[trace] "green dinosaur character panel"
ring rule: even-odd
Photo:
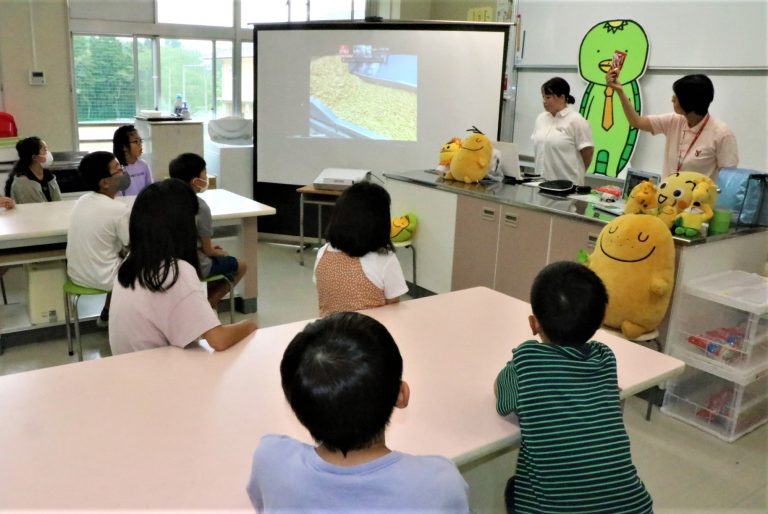
[[[638,131],[630,126],[623,112],[619,98],[611,88],[606,86],[605,75],[610,70],[614,53],[617,49],[627,54],[618,80],[624,85],[624,90],[637,112],[641,114],[641,101],[640,88],[637,80],[646,71],[649,49],[649,44],[643,27],[631,20],[612,20],[598,23],[589,30],[581,42],[579,54],[579,72],[582,78],[589,83],[582,98],[579,111],[591,126],[595,149],[593,160],[586,173],[616,177],[626,166],[634,150]]]

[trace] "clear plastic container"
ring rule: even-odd
[[[686,286],[687,292],[693,295],[755,314],[768,314],[768,278],[757,274],[734,270],[729,270],[690,281]]]
[[[678,314],[678,322],[679,332],[671,341],[669,353],[696,367],[713,373],[740,384],[745,385],[768,373],[768,315],[759,315],[696,297],[689,297]]]
[[[738,271],[728,271],[690,281],[684,289],[689,296],[678,311],[677,332],[669,342],[669,353],[696,367],[742,385],[746,385],[768,373],[768,279],[755,274]]]
[[[667,382],[666,389],[661,411],[666,414],[699,428],[728,442],[732,442],[768,421],[768,374],[746,386],[738,384],[694,368],[689,367],[682,376]]]

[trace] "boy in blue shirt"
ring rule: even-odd
[[[406,408],[409,398],[409,386],[401,380],[403,363],[397,345],[385,327],[376,320],[358,313],[342,312],[311,323],[293,339],[285,351],[280,368],[284,394],[300,422],[310,431],[318,446],[311,446],[285,436],[265,435],[253,457],[252,474],[246,490],[256,510],[265,513],[346,513],[350,512],[423,513],[468,513],[467,485],[452,462],[442,457],[410,455],[390,450],[385,444],[385,429],[394,408]]]
[[[556,262],[544,268],[535,279],[531,291],[532,315],[528,317],[533,335],[541,336],[541,342],[534,340],[526,341],[513,350],[513,358],[501,371],[496,380],[497,410],[502,416],[515,412],[519,418],[522,440],[515,477],[510,480],[505,493],[508,513],[571,513],[652,514],[652,500],[638,476],[631,459],[629,439],[625,429],[620,404],[615,357],[609,347],[590,339],[602,323],[608,298],[605,287],[596,274],[584,266],[573,262]]]

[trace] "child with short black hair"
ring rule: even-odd
[[[606,289],[596,274],[584,266],[573,262],[556,262],[545,267],[537,276],[531,290],[532,314],[529,321],[533,334],[541,337],[542,343],[535,340],[526,341],[513,350],[513,358],[501,371],[496,379],[497,411],[502,415],[517,413],[522,433],[522,444],[517,463],[516,476],[510,479],[505,493],[508,511],[520,514],[561,512],[652,513],[652,500],[638,476],[631,459],[629,439],[624,426],[619,396],[615,356],[606,345],[590,339],[601,325],[608,299]]]
[[[310,324],[293,339],[285,351],[280,368],[284,395],[299,420],[307,429],[318,444],[315,448],[285,436],[265,435],[254,455],[251,477],[246,490],[256,510],[265,513],[294,512],[310,513],[387,512],[468,513],[467,485],[452,462],[442,457],[411,455],[389,450],[385,442],[385,430],[394,408],[406,408],[410,393],[407,383],[401,380],[403,363],[395,341],[383,325],[370,317],[357,313],[346,312],[334,314]]]
[[[349,187],[338,199],[329,223],[327,238],[329,242],[318,251],[314,273],[314,280],[317,286],[320,316],[324,316],[336,312],[361,310],[398,302],[400,296],[407,292],[408,288],[390,238],[391,225],[390,210],[390,196],[382,186],[368,182],[360,182]]]
[[[212,243],[213,232],[212,217],[209,205],[198,195],[199,211],[196,219],[199,242],[198,250],[201,276],[205,278],[216,275],[225,275],[234,285],[240,281],[247,271],[247,264],[229,255],[220,247]],[[197,194],[206,190],[208,186],[207,165],[202,157],[193,153],[182,153],[169,163],[169,174],[171,178],[179,179],[189,185]],[[208,283],[208,299],[211,306],[215,309],[219,303],[229,291],[229,285],[223,281]]]

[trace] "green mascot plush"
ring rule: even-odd
[[[668,227],[656,216],[644,214],[625,214],[616,218],[602,229],[598,237],[596,247],[585,264],[600,277],[607,289],[609,300],[604,320],[606,326],[620,329],[623,335],[629,339],[635,339],[641,335],[655,330],[665,316],[673,289],[675,253],[674,241]]]
[[[391,228],[390,237],[393,242],[404,242],[410,240],[417,226],[417,218],[413,213],[409,212],[402,216],[391,219]]]

